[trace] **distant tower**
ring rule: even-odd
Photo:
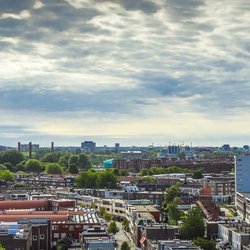
[[[120,147],[120,143],[115,143],[115,151],[118,152]]]
[[[21,142],[18,142],[18,150],[20,153],[21,149]]]
[[[54,142],[51,142],[51,151],[54,152]]]
[[[29,142],[29,159],[33,158],[32,157],[32,142]]]
[[[87,152],[95,152],[96,148],[96,143],[92,141],[85,141],[81,143],[81,150]]]

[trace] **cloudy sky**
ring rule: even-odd
[[[54,141],[56,145],[79,145],[82,140],[94,140],[99,145],[112,145],[116,142],[126,145],[167,145],[171,143],[180,143],[198,145],[221,145],[225,143],[238,146],[250,143],[250,0],[82,0],[0,0],[0,137],[0,145],[16,146],[18,141],[38,143],[45,146]]]

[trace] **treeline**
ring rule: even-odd
[[[73,154],[52,152],[42,155],[40,159],[27,159],[21,152],[14,150],[8,150],[0,153],[0,171],[4,171],[8,170],[12,172],[16,172],[20,171],[27,172],[36,172],[38,173],[45,172],[49,174],[57,174],[66,173],[77,174],[81,171],[86,171],[91,168],[91,162],[86,154],[82,153],[77,155]]]
[[[83,153],[75,154],[52,152],[40,155],[40,159],[28,159],[20,152],[16,150],[8,150],[10,151],[0,152],[0,179],[8,181],[14,181],[14,173],[16,172],[35,173],[39,174],[43,172],[50,174],[60,175],[62,173],[79,174],[76,182],[77,182],[78,187],[85,188],[113,188],[117,187],[116,176],[123,176],[128,175],[128,171],[124,170],[112,169],[101,172],[96,172],[91,168],[92,164],[87,154]]]
[[[116,176],[111,170],[107,170],[103,172],[88,171],[80,173],[76,180],[77,186],[80,188],[117,188],[117,181]]]

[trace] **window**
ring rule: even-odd
[[[44,235],[45,234],[40,234],[40,239],[44,240],[43,239],[45,238]]]
[[[59,233],[54,233],[54,238],[59,238]]]
[[[53,225],[52,228],[52,230],[58,230],[58,226],[57,225]]]
[[[65,238],[66,237],[66,233],[61,233],[61,238]]]
[[[37,239],[37,235],[33,235],[33,241],[36,241]]]

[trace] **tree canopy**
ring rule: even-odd
[[[115,188],[117,187],[117,183],[116,176],[111,172],[107,170],[103,172],[96,172],[88,171],[79,173],[81,174],[76,178],[77,186],[80,188]]]
[[[124,250],[130,250],[131,249],[127,241],[123,241],[121,245],[121,248],[119,249]]]
[[[48,174],[56,174],[54,175],[62,174],[63,172],[62,166],[60,164],[56,163],[46,163],[45,166],[45,170],[46,168],[45,172]]]
[[[91,163],[88,157],[85,153],[80,153],[78,156],[78,161],[80,169],[89,169],[91,167]]]
[[[119,227],[118,229],[117,225],[115,221],[111,221],[109,225],[108,230],[109,233],[113,233],[114,235],[119,232]]]
[[[16,165],[24,160],[24,158],[23,154],[16,150],[6,150],[8,151],[1,152],[0,155],[0,163],[4,164],[5,163],[9,163],[13,166],[17,166]]]
[[[198,237],[204,237],[205,229],[205,227],[201,211],[197,208],[194,208],[190,210],[184,222],[181,227],[180,234],[181,232],[181,237],[184,239],[192,240]]]
[[[195,170],[192,175],[192,178],[195,179],[202,179],[203,177],[203,171],[201,170]]]
[[[0,170],[0,179],[3,180],[13,182],[14,180],[14,174],[8,170]]]
[[[44,155],[41,157],[41,161],[47,163],[57,163],[59,161],[61,154],[59,153],[53,152],[49,152],[51,153],[48,153]]]
[[[42,165],[41,161],[34,159],[30,159],[25,163],[25,167],[26,171],[31,172],[35,172],[39,173],[43,171],[44,169],[43,165]]]
[[[216,249],[216,245],[215,241],[211,240],[203,239],[205,238],[198,237],[197,239],[193,240],[193,243],[198,246],[199,246],[204,250],[216,250],[217,248]]]
[[[166,190],[164,194],[164,203],[166,204],[173,201],[176,197],[179,197],[181,192],[180,193],[180,188],[181,184],[179,183],[175,184],[177,185],[173,185],[167,189]]]
[[[67,169],[67,173],[74,174],[78,174],[79,172],[77,165],[72,163],[72,165],[71,163]]]

